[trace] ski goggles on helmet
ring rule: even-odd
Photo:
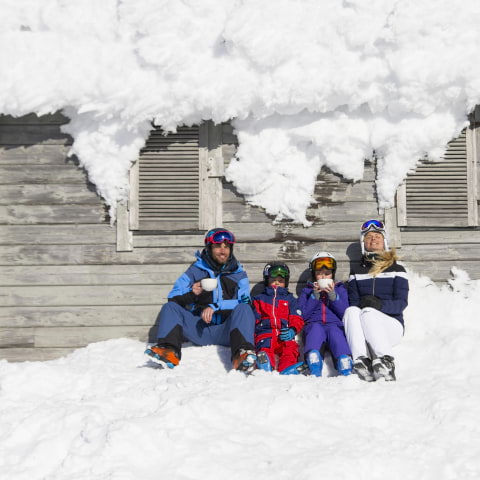
[[[229,244],[235,244],[235,238],[234,234],[226,230],[219,230],[217,231],[208,232],[205,238],[205,245],[216,244],[221,244],[225,242]]]
[[[385,231],[385,228],[384,223],[378,220],[368,220],[362,224],[361,229],[362,233],[372,230],[383,231]]]
[[[323,267],[324,267],[330,270],[335,270],[336,268],[336,260],[330,257],[320,257],[313,260],[312,265],[312,270],[314,271],[319,270]]]
[[[268,276],[271,278],[280,277],[285,278],[285,279],[289,277],[289,270],[283,266],[272,266],[268,272]]]

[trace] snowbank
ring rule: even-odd
[[[185,347],[181,365],[173,370],[152,369],[145,365],[143,343],[126,339],[97,343],[56,361],[17,363],[0,362],[0,478],[9,480],[78,479],[90,480],[155,478],[190,479],[314,479],[403,480],[474,479],[480,476],[479,440],[480,380],[475,363],[480,337],[480,281],[470,281],[464,272],[457,271],[451,286],[438,287],[426,278],[411,275],[410,305],[406,311],[406,334],[401,345],[396,347],[397,383],[364,383],[356,377],[287,377],[258,371],[249,377],[230,369],[229,350],[221,347]]]
[[[364,160],[375,150],[380,159],[377,188],[381,207],[392,203],[395,188],[425,152],[434,159],[440,156],[447,142],[461,131],[467,115],[480,100],[480,65],[478,61],[480,6],[476,0],[375,0],[368,2],[357,0],[241,0],[121,0],[78,0],[3,0],[0,5],[0,44],[0,61],[5,67],[0,77],[0,113],[19,115],[34,111],[40,114],[63,109],[73,122],[64,129],[75,137],[72,153],[76,153],[100,192],[111,206],[128,194],[127,171],[147,136],[151,119],[167,129],[211,119],[217,123],[232,119],[240,141],[238,156],[227,169],[227,177],[250,202],[265,207],[269,213],[307,224],[304,213],[312,197],[315,178],[323,164],[352,181],[362,178]],[[281,191],[284,202],[277,201]]]

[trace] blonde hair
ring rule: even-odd
[[[389,251],[384,251],[376,255],[376,258],[372,261],[373,265],[369,272],[374,277],[385,270],[392,265],[399,259],[394,248]]]

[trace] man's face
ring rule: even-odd
[[[225,242],[219,244],[211,244],[211,250],[212,258],[220,265],[225,264],[228,260],[230,256],[231,251],[231,247],[229,243]]]

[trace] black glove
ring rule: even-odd
[[[362,296],[360,299],[360,308],[362,309],[367,307],[371,307],[380,311],[382,307],[383,303],[381,299],[375,296],[371,295],[365,295],[367,296]]]

